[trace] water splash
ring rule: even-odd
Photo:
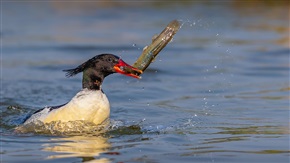
[[[106,135],[110,137],[118,136],[122,135],[149,134],[160,134],[176,132],[186,128],[195,126],[199,122],[197,114],[195,114],[189,117],[185,117],[169,124],[167,123],[161,124],[156,122],[146,121],[145,118],[138,121],[119,120],[109,119],[101,125],[96,125],[90,122],[82,121],[76,121],[64,122],[56,121],[49,123],[45,123],[38,121],[24,125],[21,123],[25,117],[29,114],[27,110],[31,110],[26,108],[18,106],[10,106],[6,108],[2,108],[4,111],[2,115],[9,115],[1,119],[1,128],[7,128],[7,132],[14,134],[32,134],[66,136],[91,136]],[[148,103],[149,107],[151,105]]]
[[[180,30],[183,26],[187,25],[191,27],[195,26],[196,25],[196,21],[192,20],[194,21],[192,21],[188,19],[184,20],[182,19],[177,20],[179,21],[181,25],[180,26]],[[198,22],[200,21],[199,19]]]
[[[56,135],[99,135],[103,133],[107,130],[108,126],[107,122],[101,125],[96,125],[90,122],[82,121],[74,121],[66,122],[54,121],[50,123],[44,123],[40,121],[35,122],[24,125],[21,125],[15,128],[14,132],[18,134],[34,133],[35,134]]]
[[[107,119],[104,123],[100,125],[96,125],[90,122],[80,120],[78,121],[71,121],[67,122],[55,121],[48,123],[44,123],[40,121],[33,122],[25,125],[20,125],[14,129],[13,133],[18,134],[28,134],[30,133],[35,134],[48,135],[71,136],[90,136],[107,135],[109,134],[110,136],[117,135],[123,135],[142,134],[143,132],[141,129],[141,123],[145,121],[145,119],[144,119],[139,122],[127,122],[116,120],[111,120]]]
[[[96,125],[90,122],[82,121],[77,121],[65,122],[56,121],[49,123],[45,123],[38,121],[24,125],[21,125],[15,128],[14,131],[15,134],[35,134],[48,135],[71,136],[91,136],[106,135],[111,137],[123,135],[133,135],[150,134],[154,133],[161,134],[176,132],[183,130],[190,127],[194,127],[198,122],[197,116],[196,114],[188,118],[180,119],[176,122],[172,124],[143,124],[147,119],[143,119],[138,122],[134,121],[111,120],[107,120],[106,122],[101,125]]]

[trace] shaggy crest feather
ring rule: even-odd
[[[67,73],[64,75],[67,77],[71,77],[79,73],[84,71],[86,69],[92,66],[92,64],[95,64],[99,61],[96,59],[101,58],[99,57],[103,55],[98,55],[100,56],[96,56],[90,59],[77,67],[73,69],[62,70]]]

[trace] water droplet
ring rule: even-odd
[[[215,70],[217,67],[218,66],[214,66]]]
[[[206,100],[206,98],[203,98],[203,100]]]
[[[138,45],[134,43],[134,44],[131,45],[134,47],[136,47]]]
[[[197,114],[194,114],[195,117],[197,117]]]
[[[218,32],[216,35],[217,36],[219,36]]]
[[[147,106],[150,106],[149,102],[148,104],[147,102]]]
[[[211,90],[208,90],[208,92],[211,92]]]

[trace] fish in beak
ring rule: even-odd
[[[125,62],[121,59],[119,59],[119,62],[114,66],[114,70],[118,73],[129,76],[139,79],[141,78],[140,76],[143,72],[143,71],[131,66]]]

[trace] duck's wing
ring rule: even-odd
[[[31,122],[33,122],[39,119],[42,115],[46,115],[53,110],[58,109],[67,104],[61,104],[63,105],[55,106],[45,107],[36,111],[31,114],[30,114],[23,120],[23,124],[27,124]]]

